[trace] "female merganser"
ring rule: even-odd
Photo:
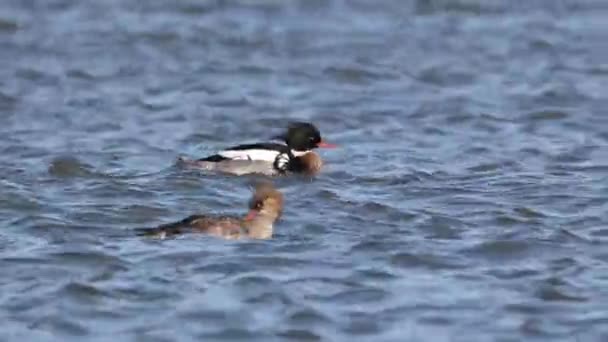
[[[214,236],[229,239],[240,239],[244,238],[259,239],[268,239],[272,237],[273,233],[273,224],[281,215],[283,207],[283,195],[270,183],[264,182],[258,184],[249,202],[249,213],[243,218],[232,216],[206,215],[192,215],[180,221],[159,226],[155,228],[146,228],[138,230],[140,236],[149,236],[163,239],[167,237],[190,232],[199,233],[203,233]]]
[[[319,131],[314,125],[304,122],[294,122],[289,125],[285,133],[273,138],[283,140],[286,144],[274,143],[261,143],[240,145],[228,148],[210,156],[197,160],[188,160],[184,158],[180,158],[179,162],[189,166],[239,175],[251,173],[260,173],[268,175],[284,174],[288,172],[308,172],[316,168],[315,173],[322,164],[318,155],[302,159],[306,155],[310,154],[314,148],[332,148],[337,146],[323,141]]]

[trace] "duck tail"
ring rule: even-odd
[[[139,228],[135,229],[136,235],[142,237],[149,237],[163,239],[174,236],[179,235],[184,233],[183,228],[177,224],[170,224],[152,228]]]

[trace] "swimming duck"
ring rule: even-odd
[[[337,146],[323,141],[319,131],[314,125],[304,122],[292,122],[284,133],[274,138],[285,143],[263,143],[247,144],[230,147],[210,156],[196,160],[189,160],[181,157],[178,162],[183,165],[209,170],[238,175],[253,173],[259,173],[269,175],[276,175],[288,173],[309,173],[314,169],[316,174],[322,165],[320,157],[316,154],[306,158],[302,158],[311,154],[314,148],[333,148]]]
[[[257,184],[249,202],[249,212],[244,217],[232,216],[199,214],[189,216],[184,219],[177,222],[165,224],[155,228],[146,228],[138,230],[138,235],[154,237],[163,239],[169,237],[186,233],[202,233],[227,239],[268,239],[272,237],[273,233],[273,227],[276,220],[280,218],[283,208],[283,196],[271,183],[265,182]]]

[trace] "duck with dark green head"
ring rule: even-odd
[[[269,142],[238,145],[223,150],[213,155],[197,160],[179,160],[183,164],[207,170],[240,175],[251,173],[260,173],[270,175],[276,175],[288,173],[302,173],[320,166],[320,157],[312,152],[315,148],[333,148],[337,146],[326,142],[322,138],[320,132],[313,124],[305,122],[291,122],[284,133],[274,137],[275,141],[279,139],[282,143]],[[315,154],[316,158],[302,158],[311,153]],[[313,161],[315,165],[307,165]]]

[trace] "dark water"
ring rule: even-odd
[[[2,341],[190,341],[309,341],[608,341],[608,43],[608,4],[604,1],[484,1],[480,0],[376,1],[61,1],[7,0],[0,2],[0,312]],[[320,177],[277,180],[288,201],[274,240],[233,242],[195,236],[157,242],[132,237],[130,229],[172,221],[198,211],[243,213],[252,177],[207,176],[171,167],[178,155],[202,156],[228,144],[266,139],[295,119],[317,123],[327,140],[341,145],[340,149],[321,153],[328,165]]]

